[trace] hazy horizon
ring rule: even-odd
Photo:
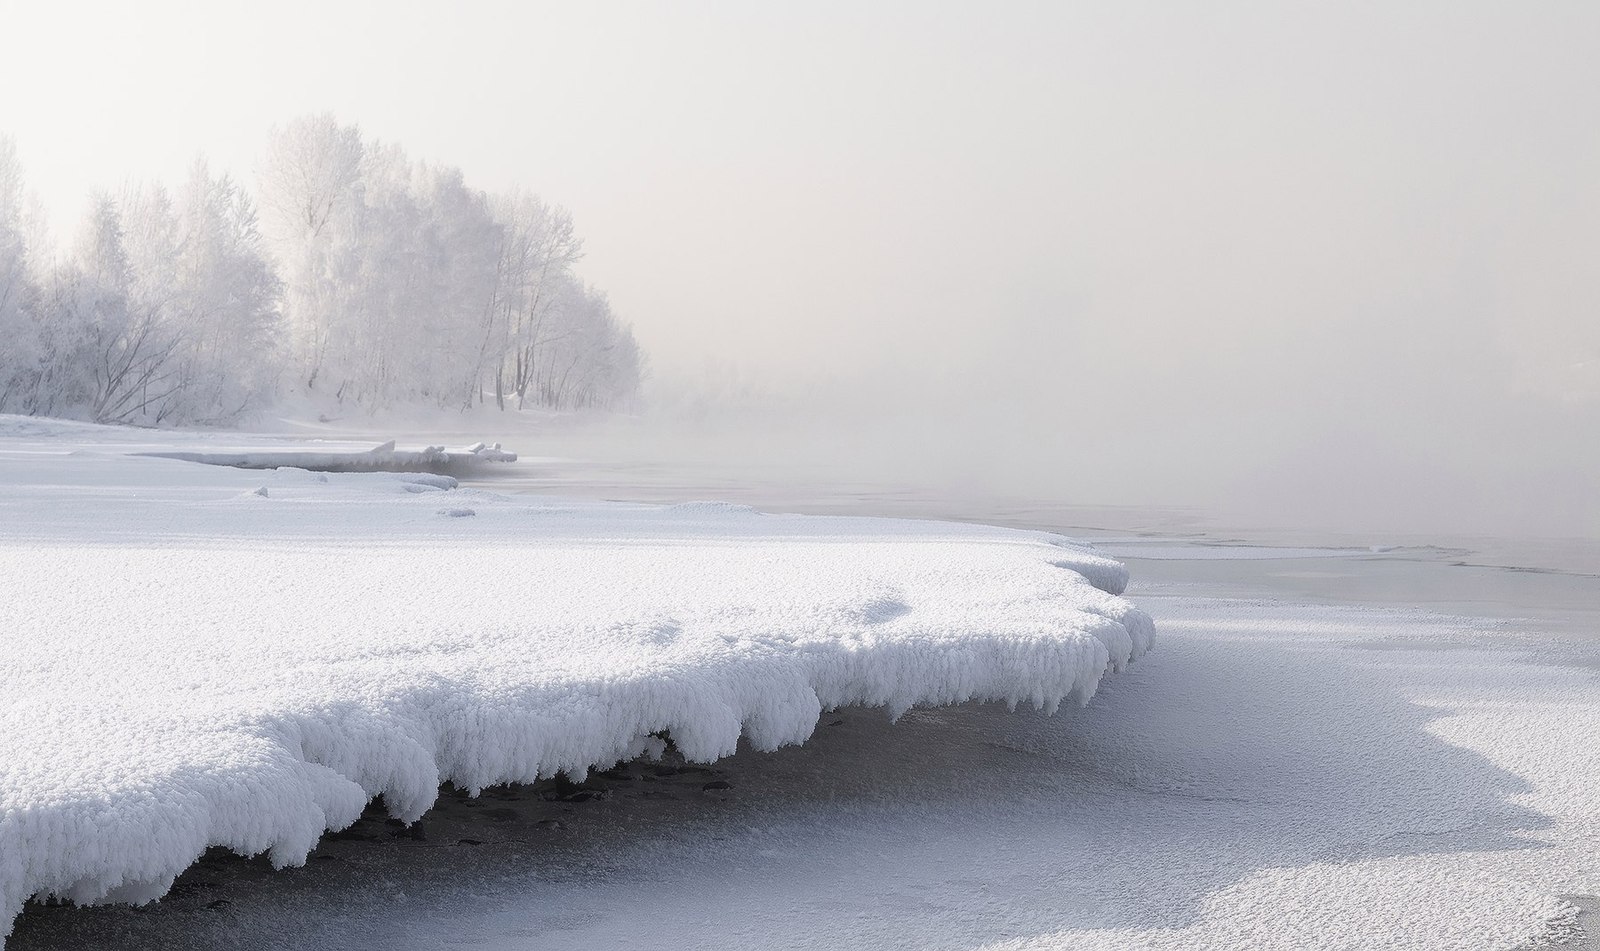
[[[572,211],[586,244],[580,275],[602,286],[649,356],[657,405],[703,408],[705,444],[734,457],[759,444],[998,491],[1054,492],[1086,502],[1253,506],[1280,516],[1600,537],[1600,125],[1600,9],[1586,4],[1235,5],[1227,12],[1180,4],[812,5],[802,11],[734,4],[566,6],[474,3],[448,19],[415,4],[278,5],[241,31],[231,18],[185,4],[52,6],[0,2],[0,120],[58,231],[71,227],[88,192],[134,179],[177,180],[198,153],[250,185],[273,126],[323,110],[421,158],[460,165],[474,188],[528,187]]]

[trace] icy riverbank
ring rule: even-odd
[[[1492,604],[1484,600],[1487,570],[1398,554],[1225,561],[1208,545],[1167,537],[1160,547],[1196,546],[1194,559],[1134,560],[1141,543],[1104,542],[1131,563],[1136,599],[1160,619],[1160,649],[1106,681],[1087,708],[1052,718],[991,703],[913,710],[892,725],[880,709],[829,713],[807,743],[767,753],[748,748],[703,768],[675,758],[595,774],[578,790],[523,785],[492,788],[477,800],[449,791],[417,827],[399,828],[377,808],[344,833],[324,837],[305,867],[278,871],[216,851],[180,878],[169,896],[152,906],[28,907],[9,951],[362,948],[414,951],[643,947],[1059,951],[1352,948],[1476,951],[1592,948],[1597,932],[1574,913],[1600,886],[1596,861],[1600,649],[1593,596],[1577,611],[1585,580],[1508,570]],[[1556,637],[1508,614],[1537,603],[1572,605]],[[1433,612],[1394,599],[1428,595]]]
[[[685,757],[706,762],[733,753],[741,737],[760,750],[805,741],[824,710],[855,704],[890,708],[990,699],[1044,708],[1087,700],[1103,676],[1149,649],[1151,619],[1117,596],[1127,579],[1120,564],[1059,536],[944,523],[767,515],[713,502],[661,507],[514,498],[451,486],[437,476],[242,471],[124,455],[87,428],[28,424],[0,439],[0,576],[7,580],[0,627],[0,921],[8,925],[30,896],[58,895],[82,902],[155,898],[210,845],[269,857],[277,866],[301,863],[325,830],[346,827],[376,795],[394,817],[414,821],[432,805],[442,780],[470,789],[604,767],[672,744]]]

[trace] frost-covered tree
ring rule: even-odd
[[[51,348],[64,357],[67,369],[78,371],[91,418],[97,422],[141,422],[154,418],[157,408],[183,387],[173,358],[182,341],[164,319],[160,308],[139,297],[126,247],[120,211],[109,195],[96,196],[82,228],[73,259],[59,271],[50,321],[61,331]],[[75,388],[63,385],[61,389],[70,394]]]
[[[376,322],[373,335],[382,337],[385,371],[382,387],[372,394],[379,402],[401,400],[470,405],[482,379],[478,333],[484,313],[493,306],[500,228],[489,213],[486,195],[466,187],[460,171],[452,167],[410,163],[397,148],[383,151],[389,161],[373,170],[369,198],[373,208],[371,245],[382,250],[370,256],[371,298],[376,301],[367,314]]]
[[[30,271],[28,249],[23,218],[23,189],[21,169],[16,157],[14,145],[9,139],[0,136],[0,413],[25,409],[23,404],[35,384],[39,357],[37,331],[31,314],[37,305],[37,291]]]
[[[552,319],[560,287],[582,255],[582,242],[576,236],[571,217],[565,210],[550,207],[535,195],[517,191],[494,199],[494,212],[502,231],[496,316],[486,327],[485,340],[495,340],[496,361],[493,390],[498,405],[504,407],[508,388],[515,394],[519,408],[525,405],[536,378],[541,355],[552,342],[554,332]]]
[[[133,278],[130,298],[138,310],[155,314],[166,333],[178,342],[173,355],[174,387],[168,397],[145,408],[152,422],[228,423],[262,404],[276,382],[279,359],[279,280],[266,256],[252,201],[228,176],[213,176],[204,160],[196,162],[174,202],[160,186],[146,187],[124,199],[126,244]]]
[[[631,332],[616,318],[604,293],[572,277],[563,278],[554,291],[549,336],[538,352],[536,375],[540,404],[559,409],[610,408],[628,404],[635,397],[643,370],[641,354]]]
[[[290,329],[289,343],[299,381],[308,389],[317,390],[331,346],[359,305],[350,296],[356,290],[360,264],[356,255],[362,198],[360,194],[364,150],[358,127],[340,125],[330,114],[300,118],[272,132],[258,183],[266,239],[279,267],[284,286],[283,311]]]
[[[438,297],[432,312],[434,324],[429,335],[445,343],[435,353],[442,384],[436,399],[442,405],[453,403],[469,409],[481,392],[488,366],[480,329],[494,307],[499,291],[498,258],[504,229],[493,217],[487,194],[467,187],[459,169],[443,166],[424,166],[418,170],[417,182],[421,205],[428,210],[434,282]]]

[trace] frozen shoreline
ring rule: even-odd
[[[222,947],[550,948],[638,942],[715,948],[774,947],[1130,949],[1363,946],[1472,951],[1570,938],[1578,922],[1564,897],[1593,890],[1589,783],[1600,771],[1590,738],[1600,722],[1600,688],[1562,647],[1506,618],[1467,618],[1378,604],[1309,604],[1258,573],[1259,561],[1234,565],[1233,592],[1220,597],[1184,569],[1219,565],[1169,560],[1166,579],[1132,587],[1161,620],[1162,647],[1105,684],[1088,707],[1052,718],[981,704],[912,711],[894,725],[879,711],[852,709],[827,717],[807,745],[763,753],[746,747],[705,771],[660,775],[645,767],[594,776],[579,796],[544,787],[496,787],[477,802],[450,794],[415,836],[375,815],[317,849],[307,867],[274,874],[262,864],[212,856],[179,881],[178,894],[150,908],[31,908],[20,920],[15,949]],[[1328,560],[1359,578],[1382,579],[1397,562]]]
[[[1164,514],[981,504],[881,487],[789,494],[737,476],[706,486],[660,468],[597,478],[589,466],[536,462],[538,489],[669,501],[720,494],[785,510],[928,515],[1055,529],[1091,523],[1098,546],[1132,566],[1131,596],[1160,619],[1161,648],[1103,684],[1090,705],[1052,718],[980,703],[911,711],[892,725],[882,711],[850,708],[826,717],[806,744],[763,753],[747,745],[706,769],[657,773],[643,763],[591,777],[580,789],[498,785],[476,801],[449,790],[418,830],[388,824],[380,810],[316,847],[307,866],[273,873],[267,865],[210,853],[163,901],[144,908],[31,906],[16,924],[15,949],[373,947],[426,950],[465,945],[497,951],[652,942],[706,948],[1049,949],[1153,949],[1380,946],[1418,950],[1582,946],[1579,896],[1600,893],[1600,811],[1588,791],[1600,785],[1600,598],[1583,570],[1528,571],[1494,565],[1581,565],[1586,549],[1529,548],[1520,540],[1277,537],[1244,531],[1210,533]]]
[[[0,443],[0,519],[10,530],[0,549],[0,572],[18,594],[0,606],[0,691],[0,911],[8,922],[32,895],[85,903],[155,899],[211,845],[269,857],[274,866],[302,864],[325,830],[345,828],[377,796],[396,820],[415,821],[431,808],[443,780],[469,790],[595,770],[671,747],[695,762],[733,754],[741,739],[763,750],[806,741],[824,710],[877,705],[897,715],[916,706],[994,700],[1046,709],[1087,702],[1103,676],[1149,650],[1151,619],[1116,595],[1128,580],[1122,565],[1056,535],[927,522],[765,515],[724,503],[647,506],[506,498],[427,475],[241,471],[87,449],[67,435],[42,433]]]

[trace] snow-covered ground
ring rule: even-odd
[[[86,902],[153,899],[213,845],[281,865],[302,865],[325,831],[350,826],[374,796],[397,821],[415,822],[433,806],[442,780],[467,790],[567,776],[666,751],[695,762],[806,741],[826,710],[872,706],[896,716],[915,706],[988,700],[1053,712],[1062,701],[1087,702],[1102,678],[1149,649],[1152,621],[1117,595],[1128,580],[1122,565],[1058,535],[945,523],[771,515],[724,503],[627,505],[502,496],[429,474],[242,471],[136,454],[175,437],[0,418],[0,640],[0,920],[9,923],[30,895]]]
[[[1082,533],[1131,566],[1130,596],[1159,620],[1160,648],[1102,684],[1089,705],[1052,716],[985,703],[912,710],[892,724],[883,710],[848,708],[826,716],[807,742],[766,753],[743,744],[735,755],[701,767],[676,755],[593,774],[586,783],[494,786],[475,799],[451,789],[417,826],[393,824],[380,807],[317,846],[304,867],[281,870],[212,850],[160,902],[139,908],[32,905],[19,919],[8,950],[102,948],[718,948],[1074,949],[1307,948],[1595,948],[1600,902],[1600,589],[1592,540],[1329,538],[1207,530],[1181,514],[1072,511],[1043,503],[978,504],[877,486],[806,490],[785,501],[776,482],[731,478],[709,490],[698,474],[590,469],[548,460],[491,478],[495,487],[668,500],[723,494],[766,507],[931,514],[1059,529],[1094,523],[1114,530]],[[474,522],[438,517],[418,494],[419,527]]]

